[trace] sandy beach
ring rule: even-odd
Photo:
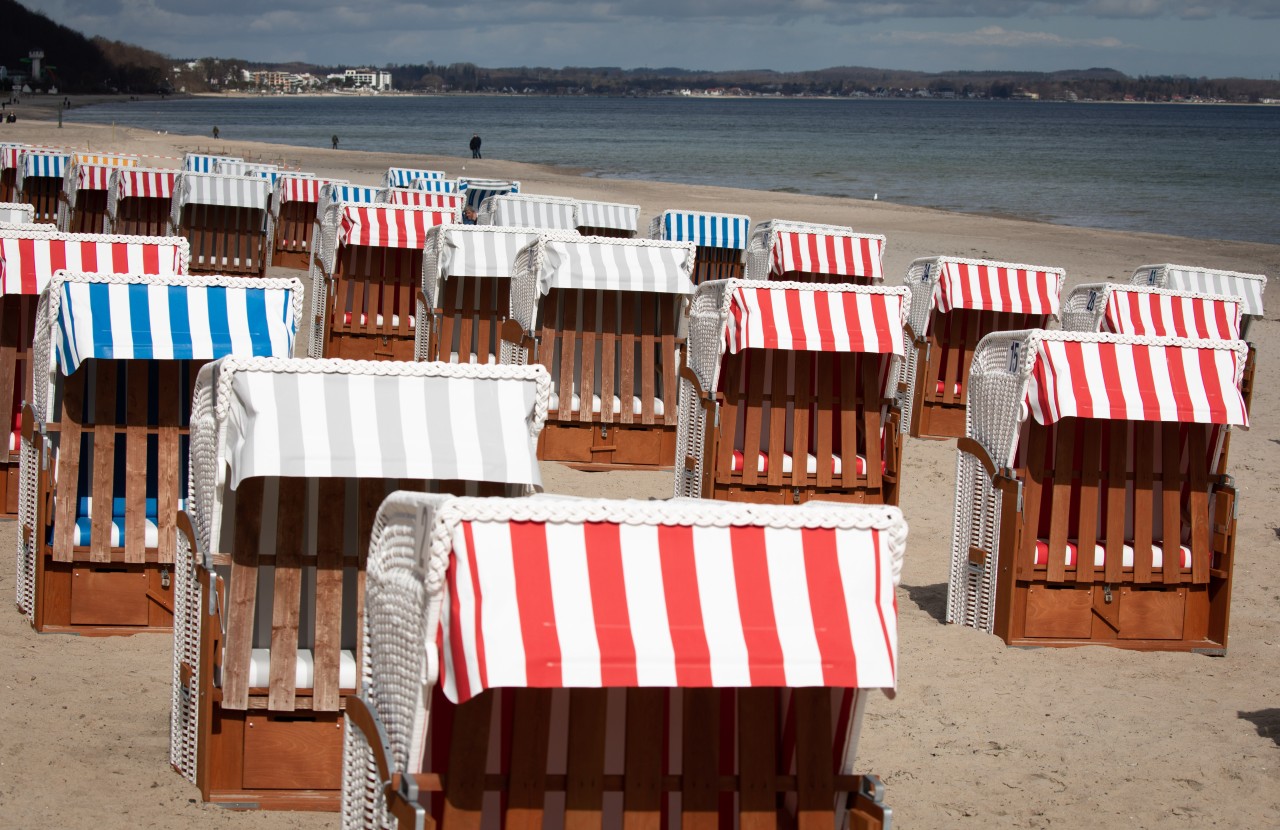
[[[1233,472],[1241,495],[1228,657],[1219,658],[1099,648],[1017,650],[983,633],[943,624],[955,469],[955,442],[906,440],[901,506],[910,524],[910,541],[898,601],[900,652],[898,697],[872,701],[862,735],[857,769],[882,776],[898,827],[1280,827],[1280,572],[1280,518],[1271,512],[1280,493],[1280,434],[1272,407],[1280,408],[1280,304],[1272,300],[1267,319],[1255,322],[1250,333],[1260,352],[1251,428],[1232,439]],[[167,744],[171,643],[164,635],[98,639],[36,634],[13,608],[15,522],[0,523],[0,592],[9,610],[0,619],[0,827],[187,828],[332,828],[340,825],[336,814],[239,813],[200,804],[198,791],[169,768]],[[884,271],[895,285],[913,258],[941,253],[1064,267],[1070,288],[1083,282],[1125,278],[1141,263],[1178,262],[1280,276],[1280,246],[1075,228],[845,199],[585,177],[573,171],[502,161],[313,149],[57,123],[48,102],[22,102],[18,123],[0,125],[0,140],[145,154],[157,166],[177,166],[186,150],[234,154],[373,185],[389,165],[443,169],[447,174],[519,179],[527,192],[640,204],[642,229],[665,208],[700,209],[849,225],[888,237]],[[671,491],[670,476],[654,473],[583,473],[544,463],[547,491],[620,497],[666,497]]]

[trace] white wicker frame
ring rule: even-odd
[[[884,235],[860,233],[856,232],[849,226],[843,226],[774,219],[758,223],[752,230],[745,255],[744,279],[768,280],[772,264],[772,251],[778,234],[782,232],[811,233],[863,239],[877,239],[880,243],[880,259],[882,263],[887,243]]]
[[[38,300],[32,358],[33,369],[39,366],[34,379],[32,408],[36,418],[30,429],[32,440],[23,439],[21,443],[19,503],[19,529],[30,529],[34,539],[39,470],[56,462],[54,442],[47,437],[47,425],[60,417],[61,402],[59,394],[62,376],[58,369],[53,339],[57,335],[61,305],[61,287],[65,282],[186,286],[217,286],[255,289],[287,289],[291,291],[292,327],[296,333],[302,321],[304,301],[302,282],[296,278],[242,278],[217,275],[191,275],[169,276],[58,271]],[[30,622],[34,622],[35,586],[35,544],[26,545],[21,531],[17,540],[18,558],[16,585],[17,604]]]
[[[706,461],[704,456],[708,413],[701,404],[704,399],[713,399],[719,383],[722,361],[727,348],[725,334],[733,292],[740,285],[750,286],[758,280],[744,278],[710,281],[699,285],[690,309],[687,348],[687,364],[699,379],[699,388],[682,375],[679,384],[676,460],[673,496],[695,498],[700,496]],[[902,322],[906,320],[908,301],[907,290],[900,287],[772,281],[769,288],[829,293],[894,294],[902,296]],[[902,370],[903,360],[895,355],[889,368],[891,389],[895,387]],[[696,458],[696,465],[691,470],[680,459]]]
[[[1268,278],[1265,274],[1239,272],[1220,269],[1165,263],[1139,266],[1134,272],[1130,280],[1131,284],[1168,288],[1184,288],[1184,286],[1170,284],[1173,274],[1179,271],[1192,271],[1205,273],[1224,280],[1240,280],[1259,283],[1259,295],[1264,296]],[[1248,330],[1255,315],[1242,312],[1241,329],[1241,337],[1248,340]]]
[[[904,388],[897,394],[901,413],[901,432],[905,435],[909,434],[913,411],[915,389],[919,368],[914,338],[923,339],[928,336],[928,322],[937,303],[937,287],[944,266],[949,263],[996,267],[1057,273],[1060,277],[1059,288],[1065,284],[1066,274],[1062,268],[980,259],[945,256],[917,258],[909,265],[903,282],[911,291],[910,313],[907,321],[909,328],[904,330],[905,345]]]
[[[1239,308],[1241,297],[1154,287],[1147,285],[1102,282],[1083,284],[1075,288],[1062,302],[1060,312],[1062,329],[1068,331],[1099,332],[1103,321],[1110,294],[1119,288],[1131,293],[1169,296],[1215,302],[1236,302]],[[1237,329],[1242,325],[1242,312],[1236,319]]]
[[[682,499],[663,502],[539,496],[522,499],[479,499],[400,492],[386,498],[375,521],[367,564],[361,696],[381,727],[392,773],[420,772],[421,760],[412,756],[414,737],[430,719],[431,689],[438,680],[440,659],[435,648],[454,529],[463,520],[525,521],[576,524],[603,521],[670,526],[803,528],[807,527],[877,529],[886,535],[894,585],[899,583],[908,530],[899,508],[813,502],[800,506],[770,506]],[[380,781],[372,750],[361,731],[347,722],[344,741],[343,829],[395,827],[386,812],[383,793],[389,781]],[[851,773],[857,746],[855,725],[841,765]]]
[[[180,532],[175,565],[174,594],[174,650],[170,750],[170,762],[190,781],[195,782],[196,760],[198,690],[187,688],[181,683],[181,665],[198,665],[203,615],[197,573],[197,556],[202,567],[210,570],[220,541],[216,533],[221,524],[229,461],[223,453],[233,382],[238,373],[249,372],[514,379],[536,381],[534,417],[530,427],[530,442],[535,443],[546,419],[550,389],[550,379],[540,367],[522,368],[486,365],[294,358],[226,358],[205,365],[198,376],[191,411],[191,450],[188,511],[198,551],[190,551]],[[532,486],[524,489],[526,496],[535,492]]]
[[[966,415],[966,436],[980,444],[997,467],[997,474],[1009,474],[1018,444],[1021,426],[1030,413],[1025,404],[1028,383],[1035,364],[1040,341],[1104,342],[1141,345],[1196,346],[1236,352],[1237,366],[1234,382],[1239,385],[1247,357],[1247,345],[1242,341],[1208,340],[1132,336],[1081,332],[1029,330],[994,333],[983,338],[975,351],[970,378],[970,395]],[[945,621],[992,633],[994,625],[995,581],[1001,526],[1002,494],[976,457],[960,449],[957,454],[949,585]],[[969,554],[971,547],[990,552],[983,563],[972,563]]]
[[[3,211],[5,216],[12,218],[11,214],[20,214],[26,218],[21,221],[17,222],[5,222],[0,219],[0,227],[34,224],[34,206],[26,203],[14,203],[6,202],[0,204],[0,211]]]

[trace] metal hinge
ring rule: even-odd
[[[793,498],[793,503],[798,504],[800,503],[800,490],[797,486],[792,488]]]
[[[1103,596],[1105,604],[1112,604],[1113,600],[1112,586],[1109,584],[1103,584]]]

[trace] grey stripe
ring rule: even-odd
[[[362,402],[373,409],[370,424],[377,427],[377,443],[381,452],[382,465],[386,471],[386,477],[406,477],[409,461],[405,448],[403,425],[401,419],[401,382],[398,377],[375,376],[373,380],[374,390],[373,400]]]
[[[475,384],[474,400],[477,418],[477,430],[480,437],[478,449],[480,455],[483,478],[490,481],[503,481],[507,479],[506,451],[502,433],[502,418],[499,407],[498,387],[496,383],[482,383]]]
[[[422,426],[426,431],[433,470],[457,469],[456,443],[451,423],[451,414],[447,383],[444,379],[428,378],[422,384],[422,390],[428,422]]]
[[[273,384],[279,421],[278,426],[278,447],[282,458],[305,458],[305,443],[303,435],[305,421],[302,416],[303,408],[301,399],[300,378],[295,375],[283,375]]]
[[[349,380],[344,374],[322,375],[323,401],[309,402],[315,404],[321,411],[324,423],[316,425],[325,428],[332,460],[350,470],[356,456],[353,435],[355,425],[351,423]],[[361,428],[368,428],[365,424]]]
[[[604,278],[603,288],[616,289],[621,287],[617,277],[620,271],[616,266],[611,269],[603,245],[573,245],[574,248],[585,249],[590,262],[589,270],[578,271],[574,273],[583,273],[594,274]],[[590,405],[589,401],[584,405]]]

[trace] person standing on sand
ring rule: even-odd
[[[339,137],[335,134],[331,136],[332,146],[332,150],[336,150],[339,143]]]
[[[469,145],[473,159],[480,159],[482,158],[480,150],[482,141],[478,134],[473,134]]]
[[[219,138],[220,133],[219,128],[215,125],[212,129],[212,136],[215,140]]]

